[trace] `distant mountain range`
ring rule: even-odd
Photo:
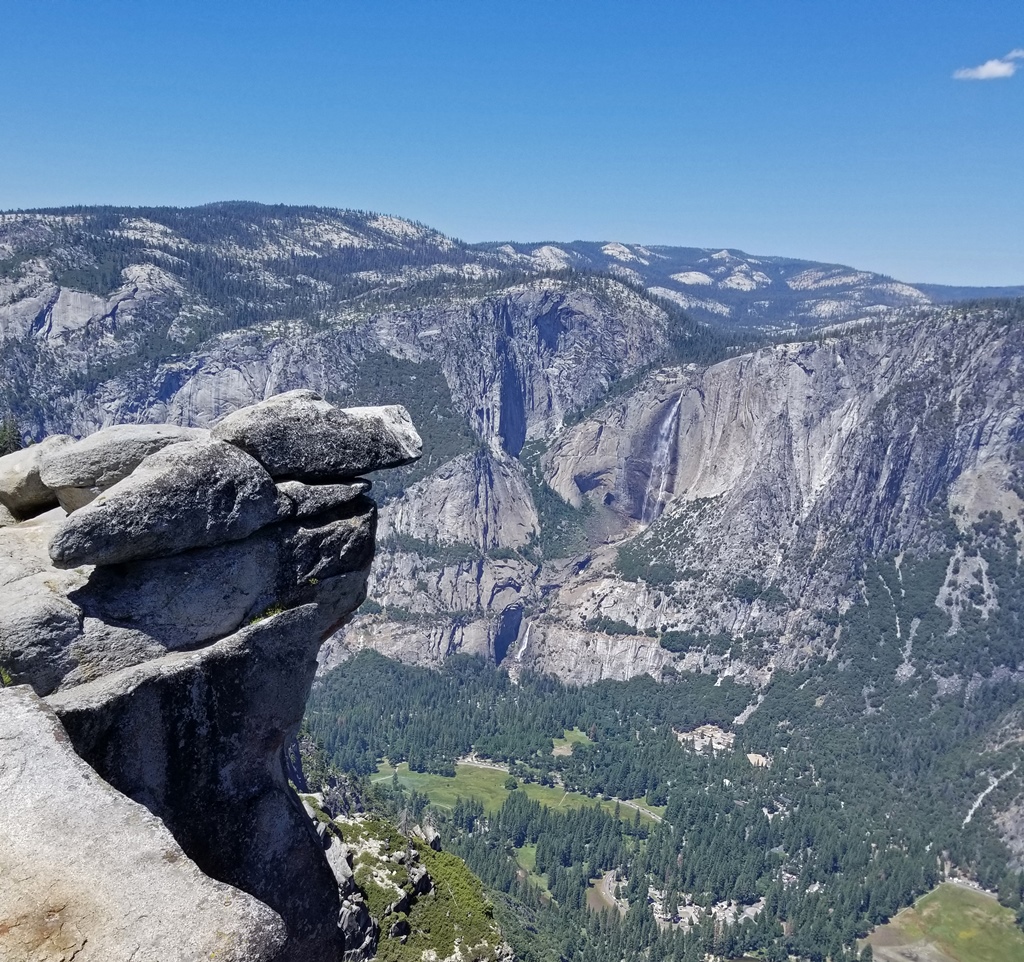
[[[676,304],[702,320],[761,330],[791,330],[882,314],[894,308],[987,298],[1024,296],[1024,287],[980,288],[905,283],[883,275],[839,265],[772,256],[753,256],[737,250],[575,241],[567,244],[554,242],[535,244],[512,243],[478,245],[483,249],[499,254],[528,269],[545,270],[569,268],[605,272]]]
[[[571,271],[610,275],[648,298],[671,303],[697,320],[752,331],[787,331],[878,316],[892,309],[1024,294],[1024,286],[992,289],[913,284],[844,266],[769,256],[755,257],[739,251],[595,242],[464,244],[418,223],[387,215],[307,207],[270,206],[235,201],[196,208],[69,208],[0,214],[0,337],[62,324],[66,303],[56,303],[59,288],[104,297],[149,266],[166,273],[201,314],[220,329],[281,317],[304,319],[327,316],[333,311],[412,302],[458,288],[474,292],[501,285],[516,276],[551,276]],[[190,331],[202,336],[207,326],[199,318],[176,331],[178,342]],[[76,316],[101,308],[97,301],[71,311]]]

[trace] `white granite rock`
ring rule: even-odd
[[[26,687],[0,689],[0,798],[0,961],[12,962],[128,962],[141,959],[181,962],[215,958],[224,962],[271,962],[279,957],[285,934],[281,918],[258,899],[205,876],[183,851],[159,818],[109,785],[77,755],[57,717]]]
[[[129,476],[100,494],[94,501],[69,516],[50,544],[50,556],[57,567],[73,567],[86,564],[110,564],[176,554],[190,549],[239,540],[279,518],[277,492],[270,477],[257,461],[228,443],[204,440],[173,444],[147,457]]]
[[[40,479],[40,464],[43,457],[75,441],[72,437],[65,435],[54,435],[35,445],[31,445],[0,458],[0,503],[17,515],[32,515],[57,504],[56,495]]]
[[[42,484],[54,491],[62,507],[70,513],[90,502],[101,492],[129,475],[148,455],[177,442],[209,439],[209,431],[168,424],[132,424],[107,427],[75,443],[49,449],[40,456],[39,473]]]

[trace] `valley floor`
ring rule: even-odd
[[[378,767],[378,774],[370,780],[375,783],[390,781],[397,774],[399,784],[407,791],[417,791],[427,796],[432,804],[444,808],[452,808],[458,798],[479,800],[488,813],[497,812],[511,791],[504,786],[509,773],[500,765],[464,761],[457,764],[455,777],[411,771],[407,763],[402,763],[396,768],[383,761]],[[597,800],[581,793],[566,791],[560,787],[523,782],[519,786],[529,798],[555,810],[569,810],[585,806],[592,807]],[[618,801],[620,818],[631,820],[639,812],[641,818],[649,823],[662,821],[662,815],[657,808],[646,805],[643,800],[611,800],[601,800],[601,807],[610,814],[614,813]]]

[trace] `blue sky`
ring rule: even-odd
[[[355,207],[411,216],[466,240],[590,239],[735,248],[853,264],[916,282],[1024,284],[1024,56],[1024,6],[1020,0],[861,2],[719,0],[662,2],[423,0],[161,3],[0,0],[0,209],[87,203],[187,205],[231,198]],[[990,63],[982,80],[954,80],[953,73]]]

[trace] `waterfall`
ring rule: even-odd
[[[681,391],[669,412],[660,424],[651,461],[651,469],[641,512],[641,520],[648,525],[657,519],[664,507],[663,503],[670,474],[673,447],[683,395]]]
[[[521,662],[527,648],[529,641],[532,624],[528,622],[527,625],[523,641],[515,656],[515,660],[517,663]]]

